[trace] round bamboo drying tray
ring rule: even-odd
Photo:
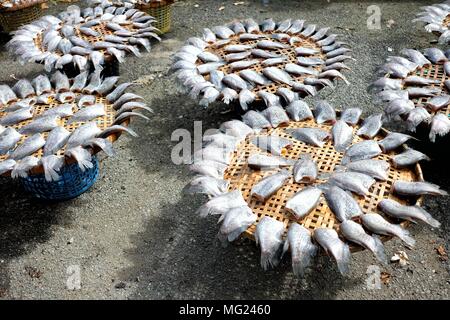
[[[116,112],[110,103],[107,102],[104,96],[97,95],[95,103],[101,103],[104,105],[106,113],[104,116],[98,117],[91,121],[95,122],[100,130],[104,130],[112,125],[116,117]],[[31,122],[37,117],[47,110],[48,110],[63,104],[50,97],[48,104],[35,104],[33,107],[33,119],[22,121],[17,124],[9,126],[17,130]],[[71,132],[86,123],[84,122],[75,122],[68,124],[69,117],[61,119],[59,125]],[[72,103],[72,109],[74,113],[79,110],[76,101],[79,96],[84,94],[82,93],[75,93],[76,97]],[[34,168],[30,171],[30,174],[39,174],[43,173],[43,167],[41,165]],[[16,102],[13,102],[0,108],[0,119],[7,113],[4,111],[7,107]],[[112,142],[116,141],[120,136],[120,133],[115,133],[107,137]],[[40,159],[43,155],[43,149],[40,149],[32,155]],[[22,144],[30,135],[23,135],[21,139],[18,143],[18,145]],[[0,155],[0,162],[6,160],[9,155]],[[64,155],[65,147],[58,151],[56,155]],[[90,149],[92,154],[95,154],[101,150],[96,148]],[[49,132],[42,132],[42,136],[47,139]],[[127,119],[121,125],[126,126],[130,123]],[[65,161],[69,164],[74,162],[74,159],[69,159]],[[9,175],[9,173],[5,173],[5,175]]]
[[[313,40],[300,35],[295,35],[301,39],[301,41],[295,43],[288,48],[282,49],[270,50],[274,53],[285,56],[288,58],[285,62],[275,65],[277,67],[282,68],[289,63],[297,64],[297,56],[295,50],[298,47],[305,47],[318,50],[321,52],[307,57],[325,59],[325,55],[322,51],[321,47]],[[254,32],[265,37],[258,40],[252,40],[241,42],[239,39],[239,35],[234,35],[230,37],[231,41],[228,45],[243,44],[254,45],[260,40],[275,40],[270,37],[274,32],[270,32]],[[266,91],[274,94],[278,88],[285,87],[290,88],[290,86],[286,84],[273,82],[267,85],[256,85],[251,91],[256,94],[260,91]],[[206,48],[206,50],[219,56],[223,59],[227,53],[224,51],[224,47],[216,48],[213,43]],[[265,66],[261,63],[266,59],[262,58],[252,58],[260,60],[261,62],[246,69],[255,71],[261,73]],[[232,71],[228,63],[222,67],[218,68],[218,70],[224,72],[225,75],[232,74],[238,74],[241,70]],[[291,76],[297,83],[303,83],[307,75],[298,76],[291,74]],[[311,68],[319,72],[323,69],[324,65],[319,65]],[[257,101],[261,101],[261,97],[257,97]],[[209,76],[204,77],[209,81]]]
[[[35,1],[25,2],[21,3],[10,8],[2,8],[0,11],[0,24],[2,27],[4,32],[10,32],[15,30],[21,26],[30,23],[35,20],[39,18],[43,15],[42,3],[48,2],[46,0]]]
[[[262,178],[279,170],[267,170],[259,171],[249,168],[247,164],[248,157],[254,153],[264,152],[249,141],[255,135],[250,135],[238,146],[224,175],[224,179],[229,181],[229,190],[240,190],[248,205],[257,216],[257,221],[245,231],[243,235],[253,240],[256,225],[264,215],[283,222],[287,230],[290,223],[296,222],[311,230],[321,227],[339,229],[339,222],[334,215],[323,197],[317,207],[304,218],[298,220],[290,213],[286,211],[285,204],[295,193],[310,184],[295,183],[292,177],[272,196],[265,202],[258,201],[250,195],[251,188]],[[332,141],[328,141],[322,148],[311,146],[294,139],[288,134],[283,131],[287,128],[313,127],[330,131],[333,125],[318,124],[313,120],[295,122],[291,120],[290,124],[286,127],[273,128],[262,131],[257,135],[268,135],[274,133],[281,137],[290,139],[293,143],[293,147],[283,151],[283,156],[290,159],[297,159],[302,154],[308,153],[316,163],[320,174],[330,174],[340,163],[344,154],[334,150]],[[422,170],[418,163],[414,169],[396,169],[391,164],[387,181],[378,181],[370,188],[370,192],[364,197],[356,196],[361,208],[364,213],[377,212],[377,203],[384,198],[390,198],[404,204],[408,202],[403,198],[398,198],[390,192],[392,184],[397,180],[414,181],[423,181]],[[387,154],[380,154],[376,159],[389,161],[396,152],[391,152]],[[381,140],[389,131],[382,129],[374,139]],[[360,246],[350,244],[351,250],[356,251],[363,250]],[[353,144],[365,140],[354,134]],[[410,204],[421,204],[421,198],[411,199]],[[383,236],[381,240],[386,241],[392,237]],[[402,225],[407,226],[409,222],[403,221]],[[326,182],[319,178],[318,184]],[[356,133],[358,127],[354,127],[354,133]]]
[[[156,19],[155,27],[159,29],[159,34],[164,34],[170,31],[171,27],[172,13],[172,6],[175,1],[173,0],[161,0],[159,1],[154,1],[144,2],[146,1],[139,2],[136,6],[138,9],[145,12]]]

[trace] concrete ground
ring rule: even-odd
[[[207,299],[449,299],[450,286],[449,263],[437,253],[436,248],[449,249],[449,198],[427,198],[424,205],[442,224],[441,230],[433,230],[423,224],[412,226],[411,231],[417,241],[416,249],[406,250],[397,239],[386,243],[386,249],[390,257],[399,250],[406,251],[410,262],[404,268],[395,263],[381,268],[384,281],[380,289],[370,290],[366,284],[368,266],[377,264],[369,253],[363,252],[354,254],[349,277],[341,277],[330,259],[323,257],[314,272],[305,279],[294,278],[288,260],[274,271],[264,272],[259,265],[259,251],[253,242],[243,240],[224,249],[215,244],[216,218],[202,219],[194,214],[196,208],[205,200],[201,197],[183,196],[181,190],[191,177],[186,167],[174,165],[170,157],[172,147],[171,134],[176,128],[184,128],[193,133],[193,121],[203,121],[203,129],[212,128],[237,115],[220,113],[227,109],[220,104],[204,110],[180,92],[167,72],[170,62],[169,56],[191,35],[198,35],[202,28],[248,17],[260,20],[269,17],[279,20],[287,18],[302,18],[322,26],[329,26],[351,45],[356,62],[351,62],[352,72],[346,74],[352,86],[339,84],[335,91],[325,90],[319,94],[339,107],[360,106],[366,114],[381,110],[371,103],[371,96],[365,88],[375,79],[374,72],[387,55],[397,54],[402,47],[425,48],[436,38],[411,21],[419,7],[437,1],[350,1],[320,0],[310,1],[272,0],[267,8],[255,0],[246,0],[244,4],[234,6],[234,1],[179,1],[174,7],[172,32],[166,35],[163,42],[155,45],[151,53],[139,58],[130,57],[121,68],[122,81],[140,80],[143,84],[135,87],[136,93],[144,96],[155,112],[150,122],[136,121],[133,126],[141,137],[134,139],[123,137],[115,144],[117,155],[102,162],[101,176],[92,189],[75,200],[55,204],[41,203],[27,196],[15,181],[0,177],[0,297],[7,299]],[[42,69],[39,65],[21,66],[2,52],[0,56],[0,82],[14,83],[13,78],[31,77]],[[425,178],[449,189],[448,174],[443,160],[424,167]],[[367,10],[370,5],[377,5],[382,13],[381,30],[367,29]],[[66,284],[72,272],[78,268],[81,276],[81,290],[67,290]],[[65,4],[51,5],[50,12],[61,10]]]

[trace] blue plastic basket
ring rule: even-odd
[[[56,201],[69,200],[77,197],[88,190],[93,185],[97,179],[99,174],[99,163],[97,157],[92,157],[93,168],[85,170],[83,173],[76,162],[63,167],[60,172],[60,178],[58,181],[46,182],[44,174],[33,175],[26,178],[21,178],[24,189],[30,193],[33,196],[40,199]]]

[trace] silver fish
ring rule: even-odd
[[[344,156],[342,160],[342,164],[345,165],[350,162],[355,161],[368,159],[373,158],[381,154],[382,152],[377,142],[373,140],[367,140],[356,143],[351,146],[345,151]]]
[[[111,103],[113,103],[117,101],[120,98],[127,88],[128,88],[133,84],[131,83],[123,83],[119,85],[113,90],[113,91],[106,96],[106,100]]]
[[[385,220],[381,215],[373,213],[369,213],[361,215],[361,220],[364,226],[371,231],[377,234],[395,236],[399,237],[408,247],[414,247],[415,241],[410,235],[408,231],[404,229],[399,225],[392,224]]]
[[[308,215],[311,211],[315,209],[320,201],[320,198],[322,194],[322,190],[316,187],[307,187],[298,192],[291,198],[287,201],[285,207],[288,211],[294,215],[296,219],[301,219]]]
[[[321,52],[313,48],[303,47],[297,47],[295,50],[296,54],[299,56],[303,56],[314,55]]]
[[[207,203],[203,204],[196,212],[200,217],[205,217],[209,215],[222,215],[227,213],[230,209],[238,207],[246,206],[247,204],[244,199],[240,191],[238,190],[234,190],[214,197],[210,199]]]
[[[86,70],[75,77],[72,86],[70,87],[70,91],[77,92],[81,92],[84,87],[85,87],[88,76],[88,72]]]
[[[328,181],[329,183],[337,186],[341,188],[355,193],[359,195],[364,196],[368,194],[370,188],[376,181],[369,175],[358,172],[347,171],[349,172],[336,172],[332,174]]]
[[[224,133],[241,139],[254,132],[253,131],[253,130],[243,122],[238,120],[232,120],[222,123],[219,129]]]
[[[209,195],[215,197],[225,193],[228,187],[228,182],[224,180],[211,177],[207,176],[199,176],[193,180],[183,189],[186,193],[190,194],[197,193],[201,193]]]
[[[314,96],[317,94],[317,91],[315,87],[311,85],[307,85],[300,83],[294,82],[292,85],[292,89],[295,91],[301,92],[307,95]]]
[[[345,275],[349,273],[349,263],[351,258],[351,254],[348,245],[343,242],[339,237],[336,231],[332,229],[322,227],[314,230],[314,238],[325,251],[333,256],[337,263],[338,268],[341,274]]]
[[[266,78],[260,74],[253,70],[250,70],[246,69],[248,70],[243,70],[239,72],[239,76],[243,79],[246,80],[251,83],[261,85],[265,85],[271,82]]]
[[[216,37],[214,33],[208,28],[204,28],[202,33],[203,37],[203,40],[209,43],[214,43],[216,41]]]
[[[108,137],[113,134],[120,134],[124,132],[128,133],[129,134],[134,137],[135,137],[139,136],[134,131],[127,127],[120,125],[113,125],[109,127],[101,132],[97,137],[106,139]],[[92,139],[93,138],[89,139],[92,140]]]
[[[301,65],[302,66],[311,67],[321,65],[325,63],[321,58],[311,57],[298,57],[297,60],[297,64]]]
[[[284,158],[279,156],[270,156],[262,154],[251,154],[247,160],[247,163],[250,168],[260,170],[275,168],[277,168],[285,166],[289,166],[293,165],[294,161],[289,159]]]
[[[86,122],[102,116],[106,115],[105,107],[102,103],[98,103],[91,106],[88,106],[79,110],[69,119],[67,123],[69,124],[75,122]]]
[[[413,87],[409,87],[405,90],[407,91],[410,98],[421,97],[432,97],[437,95],[441,93],[440,89],[436,88],[429,88]]]
[[[244,33],[239,35],[239,40],[242,42],[246,41],[257,40],[265,37],[263,36],[265,35],[258,34],[248,33]]]
[[[233,53],[242,52],[247,51],[253,49],[253,47],[252,45],[248,45],[238,44],[236,45],[226,45],[223,50],[226,52]]]
[[[240,77],[236,74],[229,74],[225,76],[224,76],[222,80],[223,83],[232,88],[240,91],[247,88],[247,83]]]
[[[315,109],[313,111],[315,117],[318,124],[329,123],[334,123],[336,120],[336,113],[333,106],[329,103],[327,101],[321,100],[316,103]]]
[[[89,79],[89,84],[84,88],[83,88],[82,92],[85,93],[91,94],[94,93],[101,84],[102,83],[101,74],[101,70],[95,70],[91,75]]]
[[[79,97],[77,104],[78,108],[80,108],[80,109],[87,106],[95,104],[96,98],[95,96],[91,95],[83,95]]]
[[[395,168],[401,168],[409,166],[414,165],[420,161],[424,160],[429,161],[431,160],[428,156],[416,150],[410,148],[405,151],[401,153],[394,156],[391,160]]]
[[[449,120],[447,115],[440,113],[438,114],[437,114],[432,118],[430,131],[429,136],[429,138],[431,142],[435,142],[436,136],[443,136],[447,134],[450,130],[450,120]]]
[[[289,74],[283,70],[280,69],[276,67],[267,67],[262,70],[263,74],[263,75],[272,80],[275,82],[282,83],[290,85],[293,81]]]
[[[324,71],[318,75],[318,78],[329,78],[333,79],[335,78],[343,80],[345,84],[349,85],[350,83],[347,79],[340,71],[336,70],[326,70],[328,71]]]
[[[26,98],[35,94],[35,91],[32,85],[29,81],[25,79],[20,79],[12,88],[12,90],[16,93],[18,97],[23,99]]]
[[[298,19],[293,21],[290,27],[287,31],[288,33],[295,34],[301,32],[303,30],[304,22],[306,21]]]
[[[95,122],[89,122],[87,123],[82,125],[73,131],[69,138],[67,142],[67,148],[73,148],[79,146],[83,144],[87,141],[95,137],[102,132],[101,131]]]
[[[375,92],[378,92],[382,90],[401,90],[403,85],[403,83],[401,79],[395,79],[382,77],[377,80],[369,86],[369,89]]]
[[[295,121],[301,121],[309,119],[314,119],[312,112],[307,103],[301,100],[293,100],[286,109],[287,112],[291,118]]]
[[[437,48],[428,48],[424,50],[424,56],[429,59],[432,63],[437,64],[441,64],[447,61],[448,61],[448,59],[445,55],[443,51]]]
[[[103,68],[102,66],[104,63],[105,62],[103,53],[99,51],[95,51],[95,50],[90,53],[89,58],[91,62],[94,67],[94,70],[102,70]]]
[[[370,139],[376,136],[380,130],[382,126],[382,113],[377,113],[379,114],[375,114],[371,115],[364,120],[362,126],[358,129],[357,134],[358,135],[368,139]]]
[[[229,66],[232,71],[244,69],[248,68],[254,65],[259,63],[259,60],[255,59],[251,59],[253,60],[243,60],[234,62],[229,64]]]
[[[258,130],[258,131],[266,128],[270,128],[271,126],[270,122],[260,113],[253,110],[251,110],[244,114],[242,118],[245,124],[249,125],[254,131]]]
[[[32,118],[33,116],[31,107],[27,107],[29,108],[23,108],[9,113],[0,118],[0,124],[5,126],[14,125],[22,121],[24,121]]]
[[[280,57],[280,55],[274,52],[264,50],[260,49],[253,49],[249,52],[251,52],[251,56],[252,55],[259,58],[266,58],[264,59],[271,58],[276,58]]]
[[[399,147],[407,141],[413,138],[412,136],[400,133],[394,132],[390,132],[383,140],[379,141],[379,144],[384,153],[386,153],[395,149]]]
[[[347,55],[342,55],[338,56],[325,60],[325,65],[329,66],[330,65],[337,63],[342,62],[349,59],[354,60],[351,56]]]
[[[287,45],[282,43],[269,40],[262,40],[257,42],[257,47],[261,49],[268,50],[285,49],[289,47]]]
[[[57,93],[58,92],[62,92],[69,91],[71,86],[68,78],[66,75],[59,71],[55,71],[57,72],[53,73],[51,79],[50,79]]]
[[[337,120],[334,124],[331,131],[333,139],[333,143],[335,148],[338,152],[344,152],[351,144],[353,140],[353,129],[342,120]]]
[[[256,226],[255,237],[256,243],[260,246],[261,250],[261,265],[264,270],[268,270],[269,268],[274,267],[278,265],[281,257],[283,241],[282,238],[285,228],[283,223],[265,215],[259,222]]]
[[[12,150],[21,139],[22,135],[15,130],[14,128],[9,127],[5,129],[0,133],[0,155],[5,155],[8,151]]]
[[[239,207],[233,208],[220,217],[218,221],[222,223],[218,234],[218,238],[224,246],[227,242],[227,241],[231,242],[235,240],[249,227],[257,221],[257,217],[247,205]]]
[[[326,66],[322,68],[323,71],[338,70],[351,70],[348,66],[341,62],[337,62]]]
[[[443,190],[441,190],[439,186],[431,183],[425,182],[412,182],[406,181],[396,180],[393,185],[392,189],[396,194],[404,196],[409,196],[432,195],[441,195],[445,196],[449,193]]]
[[[44,156],[47,156],[55,154],[61,149],[63,148],[67,141],[71,133],[64,128],[62,127],[56,127],[48,135],[46,143],[44,147]]]
[[[388,177],[389,163],[383,160],[367,159],[369,160],[361,160],[349,163],[345,166],[351,171],[363,173],[381,181],[386,181]]]
[[[342,111],[340,118],[342,120],[348,124],[352,126],[354,126],[357,124],[358,124],[362,111],[360,108],[349,108]]]
[[[189,170],[197,174],[214,177],[214,178],[219,179],[223,178],[224,171],[226,170],[227,166],[226,164],[208,160],[203,160],[201,161],[196,161],[192,164],[189,166]]]
[[[119,79],[119,77],[117,76],[112,76],[104,79],[102,83],[97,87],[95,91],[100,94],[103,95],[104,95],[110,92],[114,87]]]
[[[224,56],[225,61],[229,62],[233,62],[242,60],[247,58],[252,54],[249,52],[237,52],[239,53],[234,53],[228,54]]]
[[[7,159],[0,162],[0,175],[2,175],[10,171],[15,167],[16,163],[16,161],[11,159]]]
[[[265,32],[268,31],[274,31],[276,27],[276,23],[274,22],[272,18],[269,18],[265,20],[261,23],[261,31]]]
[[[56,95],[56,100],[63,104],[66,103],[74,101],[76,97],[75,93],[68,91],[70,92],[61,92]]]
[[[119,124],[123,123],[123,122],[131,119],[131,117],[138,117],[148,121],[149,120],[151,120],[148,117],[143,115],[143,114],[137,112],[133,112],[131,111],[129,112],[124,112],[120,114],[120,115],[116,117],[113,123],[113,125]]]
[[[39,159],[33,156],[28,156],[18,161],[14,167],[11,172],[11,176],[13,179],[21,177],[22,178],[27,178],[30,170],[35,167],[39,164]]]
[[[291,254],[293,273],[298,276],[304,276],[307,269],[312,266],[312,261],[316,255],[318,251],[318,247],[312,241],[312,237],[310,231],[301,225],[295,222],[290,225],[287,235],[287,238],[284,244],[283,252],[287,252],[290,248]]]
[[[91,153],[87,150],[81,146],[77,146],[66,150],[64,155],[66,157],[75,159],[78,164],[78,165],[82,172],[87,171],[85,170],[89,169],[93,168],[92,157]]]
[[[50,81],[47,76],[43,75],[39,75],[31,81],[31,83],[33,86],[35,90],[36,95],[39,96],[44,93],[49,93],[52,91],[52,87]]]
[[[404,79],[405,86],[406,85],[423,85],[425,86],[433,84],[439,84],[439,80],[436,80],[422,77],[418,76],[409,76]]]
[[[304,84],[312,86],[318,86],[325,87],[330,86],[328,87],[334,88],[334,85],[331,80],[324,78],[319,79],[311,77],[308,77],[304,79]]]
[[[257,95],[263,100],[267,107],[273,107],[280,106],[280,98],[276,95],[272,93],[265,91],[259,91]],[[263,113],[264,113],[266,117],[268,117],[266,110],[264,110]],[[282,123],[286,123],[286,117],[282,117],[285,122]],[[276,117],[275,115],[274,121],[277,122],[278,122]],[[272,126],[273,124],[271,120]]]
[[[313,183],[317,178],[318,173],[318,169],[316,163],[312,159],[310,155],[306,154],[301,155],[294,165],[293,170],[294,181],[298,183]]]
[[[7,85],[0,85],[0,105],[6,105],[11,102],[17,100],[17,97],[13,90]]]
[[[215,36],[217,36],[222,39],[227,39],[231,37],[234,33],[232,30],[227,27],[223,26],[217,26],[210,29],[217,35]]]
[[[265,66],[272,66],[277,65],[283,63],[287,61],[287,57],[279,57],[277,58],[270,58],[263,61],[262,60],[262,65]]]
[[[128,102],[135,101],[140,101],[144,99],[140,96],[133,93],[125,93],[119,97],[113,104],[113,108],[116,110],[120,109],[120,107],[124,104]]]
[[[433,97],[430,99],[425,103],[427,107],[431,109],[432,112],[436,112],[450,104],[450,95],[442,95],[434,97]]]
[[[248,104],[251,104],[256,99],[256,95],[254,93],[247,89],[243,89],[239,94],[239,102],[242,109],[243,111],[248,110]]]
[[[389,75],[394,78],[406,78],[410,72],[410,70],[404,66],[400,64],[392,62],[388,62],[381,66],[378,71],[379,74],[388,75]]]
[[[337,186],[332,185],[330,186],[323,187],[324,193],[325,198],[329,207],[334,214],[338,220],[342,222],[353,218],[359,216],[363,214],[361,208],[350,192],[348,192]]]
[[[308,25],[305,28],[300,34],[304,36],[305,37],[309,37],[313,35],[316,30],[316,25],[312,24]]]
[[[50,116],[40,117],[34,120],[28,124],[19,129],[19,132],[24,135],[31,135],[44,132],[49,131],[60,125],[58,123],[60,119],[58,116],[54,115],[48,115]]]
[[[204,63],[213,62],[217,62],[221,61],[221,58],[214,54],[210,52],[206,51],[204,51],[198,55],[198,58],[204,62]]]
[[[286,133],[290,134],[294,138],[307,144],[322,148],[326,141],[328,141],[332,136],[327,132],[321,129],[317,128],[313,128],[303,127],[305,128],[290,129],[286,129]]]
[[[285,32],[290,28],[292,22],[291,19],[287,19],[283,21],[282,21],[279,23],[277,29],[276,27],[276,31]]]
[[[42,113],[39,117],[46,117],[57,116],[61,118],[63,118],[68,117],[73,115],[73,111],[72,106],[71,104],[62,104],[47,110]]]
[[[44,146],[46,142],[45,139],[41,136],[42,135],[38,133],[34,135],[30,137],[29,137],[12,152],[9,158],[15,160],[19,160],[34,153],[40,149]]]
[[[202,91],[203,95],[199,103],[199,105],[203,106],[207,106],[211,103],[217,100],[221,94],[220,91],[213,87],[208,87]]]
[[[387,264],[387,258],[385,252],[384,247],[382,243],[378,237],[368,235],[364,230],[361,225],[351,220],[346,220],[341,223],[339,229],[342,234],[346,239],[359,245],[367,249],[373,253],[377,259],[379,261],[384,264]]]
[[[377,93],[375,99],[374,97],[374,102],[378,103],[383,102],[390,102],[396,99],[400,99],[407,100],[409,99],[409,95],[407,91],[405,90],[385,90]]]
[[[271,135],[267,136],[260,136],[252,137],[251,142],[255,145],[261,149],[269,152],[275,155],[276,155],[280,156],[282,152],[283,149],[288,149],[292,147],[292,142],[288,139],[283,138],[275,135]]]
[[[398,219],[402,219],[410,221],[416,223],[417,221],[421,221],[426,223],[435,228],[439,228],[441,224],[435,219],[425,210],[417,205],[413,206],[403,205],[391,199],[383,199],[378,203],[378,207],[382,210],[381,211],[390,216]]]
[[[397,99],[395,99],[389,102],[389,103],[385,108],[385,113],[387,116],[387,118],[394,118],[408,113],[414,110],[414,105],[413,101],[401,98]]]
[[[277,89],[276,94],[281,97],[283,98],[287,105],[288,105],[293,102],[293,101],[298,100],[298,94],[294,92],[291,89],[287,88],[281,87]]]
[[[399,52],[410,60],[415,63],[421,67],[428,65],[431,65],[431,63],[423,54],[416,50],[410,49],[404,49]]]
[[[264,202],[279,190],[287,180],[291,178],[291,173],[284,169],[276,173],[265,177],[259,181],[252,187],[251,191],[251,195],[260,201]]]

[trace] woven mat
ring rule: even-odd
[[[323,198],[315,210],[302,219],[298,220],[285,210],[285,203],[298,191],[308,185],[294,182],[292,178],[275,194],[264,203],[256,200],[250,196],[251,188],[262,178],[276,172],[271,170],[257,171],[247,167],[247,160],[250,154],[264,152],[250,142],[251,136],[240,144],[225,173],[224,178],[230,182],[229,191],[239,189],[253,212],[258,216],[257,222],[246,230],[244,235],[253,240],[256,225],[263,216],[269,216],[283,222],[286,227],[292,222],[297,222],[311,230],[321,227],[325,227],[338,229],[339,223]],[[333,172],[336,166],[340,164],[343,154],[336,151],[330,140],[322,148],[310,146],[294,139],[284,132],[285,127],[272,129],[263,133],[264,135],[274,133],[282,137],[289,138],[293,143],[293,147],[283,154],[284,157],[297,160],[300,154],[309,153],[317,164],[320,174]],[[357,199],[364,213],[377,211],[377,203],[384,198],[391,198],[401,203],[405,203],[404,199],[399,199],[390,193],[392,184],[397,180],[413,181],[422,180],[421,168],[417,164],[415,171],[408,169],[398,169],[390,167],[388,180],[383,182],[378,181],[371,187],[368,195]],[[315,127],[331,131],[331,125],[319,125],[313,120],[299,122],[291,121],[287,128]],[[392,152],[388,154],[383,154],[374,159],[388,160],[396,153]],[[360,137],[355,135],[353,143],[363,141]],[[374,140],[381,140],[385,132],[378,135]]]

